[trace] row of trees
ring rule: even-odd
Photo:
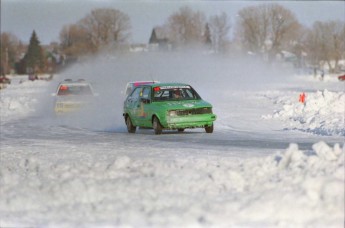
[[[241,43],[244,48],[254,53],[265,53],[269,55],[270,60],[284,48],[289,49],[288,45],[297,40],[300,35],[300,31],[301,26],[293,14],[288,10],[277,4],[266,4],[258,6],[246,8],[240,11],[238,15],[239,19],[237,23],[236,37]]]
[[[43,72],[48,73],[52,73],[56,68],[57,63],[62,60],[57,55],[58,51],[57,48],[50,50],[42,47],[35,31],[33,31],[30,40],[29,45],[25,45],[14,35],[10,33],[5,32],[1,33],[1,75],[8,74],[13,70],[19,74],[27,74],[41,73]]]
[[[294,14],[289,10],[278,4],[262,4],[262,5],[246,7],[239,11],[237,17],[233,33],[234,35],[231,41],[229,37],[231,26],[225,13],[218,15],[212,16],[207,20],[205,14],[199,11],[194,11],[188,7],[184,7],[170,16],[165,24],[159,27],[163,34],[175,47],[196,46],[204,45],[210,46],[213,51],[218,52],[223,52],[234,51],[239,48],[243,52],[257,55],[271,62],[279,55],[289,52],[295,55],[294,63],[297,67],[301,67],[307,63],[312,66],[320,69],[322,65],[327,64],[331,72],[335,72],[339,70],[339,60],[345,59],[345,25],[344,21],[315,22],[312,28],[308,28],[300,24]]]
[[[307,28],[300,24],[293,13],[279,4],[261,4],[261,5],[246,7],[239,11],[236,20],[232,25],[228,19],[228,15],[224,13],[207,18],[203,12],[195,11],[188,7],[183,7],[168,17],[165,23],[157,27],[161,38],[170,43],[174,49],[184,49],[188,47],[203,47],[216,52],[231,52],[239,50],[245,53],[251,53],[273,62],[276,56],[286,51],[293,53],[297,58],[297,63],[301,65],[303,60],[312,65],[318,66],[326,63],[333,72],[339,69],[339,60],[345,58],[345,25],[344,21],[315,22],[312,28]],[[131,24],[129,16],[119,10],[106,8],[93,10],[83,18],[75,23],[63,27],[60,33],[59,49],[64,55],[77,57],[83,55],[96,53],[103,50],[116,50],[128,45],[131,29]],[[13,35],[6,33],[1,33],[1,70],[7,72],[12,64],[18,60],[18,53],[23,51],[24,45]],[[33,69],[37,68],[43,70],[49,62],[44,54],[40,57],[33,58],[32,56],[41,56],[37,53],[43,53],[37,35],[33,33],[25,55],[20,57],[21,61],[19,63]]]
[[[194,11],[188,7],[181,7],[178,12],[174,13],[169,17],[164,25],[157,27],[161,31],[161,36],[167,39],[172,43],[174,47],[178,48],[195,47],[205,46],[212,49],[217,52],[225,50],[228,39],[228,35],[231,27],[227,17],[226,13],[222,13],[219,15],[211,16],[208,21],[203,12],[198,11]]]
[[[271,60],[278,54],[285,50],[295,54],[300,65],[303,58],[311,65],[317,67],[324,64],[328,64],[330,71],[334,72],[339,70],[339,60],[345,57],[345,25],[344,21],[315,22],[312,28],[306,28],[300,24],[292,12],[277,4],[265,4],[257,6],[244,8],[238,13],[239,19],[237,22],[237,28],[235,32],[235,38],[241,45],[244,50],[259,54],[265,55]]]

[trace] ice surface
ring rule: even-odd
[[[144,58],[136,56],[105,57],[80,63],[55,78],[53,82],[39,81],[19,83],[19,75],[5,90],[1,90],[0,104],[1,112],[0,209],[0,227],[9,227],[205,227],[342,227],[344,222],[344,92],[339,82],[332,80],[319,81],[307,75],[293,76],[289,78],[273,78],[278,69],[268,69],[254,62],[257,74],[267,72],[268,77],[249,75],[249,70],[238,66],[227,59],[199,57],[191,63],[183,59],[170,56],[171,62],[158,57]],[[175,76],[174,81],[185,81],[192,84],[203,98],[211,102],[218,117],[214,134],[205,134],[200,130],[190,130],[183,133],[171,132],[156,136],[149,130],[140,130],[134,135],[127,134],[121,114],[123,97],[121,92],[128,81],[149,79],[151,74],[155,80],[164,81]],[[93,82],[100,99],[98,105],[88,113],[64,118],[55,118],[52,111],[53,93],[58,82],[65,78],[85,78]],[[298,97],[301,92],[307,92],[306,104],[298,103]]]

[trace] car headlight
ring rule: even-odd
[[[177,111],[173,110],[169,110],[171,111],[168,111],[168,116],[177,116]]]

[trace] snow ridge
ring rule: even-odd
[[[83,161],[64,162],[40,160],[32,156],[23,158],[17,163],[3,163],[0,168],[1,180],[1,195],[8,195],[0,198],[0,212],[2,219],[2,225],[50,226],[63,225],[74,226],[115,225],[119,227],[138,226],[210,226],[219,225],[250,226],[261,224],[272,226],[287,224],[298,227],[331,225],[338,226],[343,225],[344,205],[344,149],[338,143],[332,148],[323,142],[315,143],[312,151],[300,151],[297,144],[291,144],[287,150],[267,157],[235,161],[231,158],[208,157],[177,159],[170,161],[151,159],[138,159],[125,156],[118,156],[113,160],[101,162]]]
[[[331,92],[326,89],[322,91],[310,92],[306,94],[306,99],[305,103],[298,102],[298,94],[295,93],[283,96],[275,96],[271,94],[267,94],[267,97],[271,98],[273,102],[281,106],[280,110],[276,110],[273,115],[266,115],[262,117],[265,119],[269,119],[276,118],[286,122],[286,130],[298,130],[319,135],[326,135],[330,136],[334,135],[345,136],[345,92]]]

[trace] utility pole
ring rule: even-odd
[[[4,71],[4,75],[8,74],[7,73],[9,59],[8,58],[8,49],[6,46],[5,53],[5,60]]]

